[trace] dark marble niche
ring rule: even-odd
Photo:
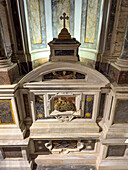
[[[126,146],[127,145],[109,145],[108,148],[107,157],[112,156],[122,156],[123,157],[125,152]]]
[[[51,153],[48,148],[46,148],[45,144],[49,142],[48,140],[35,140],[34,142],[35,148],[35,152],[44,152]]]
[[[118,99],[116,105],[115,112],[114,123],[128,123],[128,99]]]
[[[10,148],[12,147],[8,147],[6,148],[1,148],[3,149],[4,157],[7,158],[18,158],[16,157],[21,158],[22,156],[21,148],[19,147],[14,147]]]
[[[67,55],[71,56],[69,55],[73,56],[74,54],[74,50],[55,50],[55,56],[69,56]]]

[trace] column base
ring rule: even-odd
[[[128,84],[128,67],[121,66],[119,63],[111,63],[109,75],[114,81],[116,81],[117,84]]]
[[[0,66],[0,85],[9,85],[13,83],[19,76],[19,70],[17,64],[14,64],[8,67],[2,68]]]

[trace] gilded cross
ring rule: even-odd
[[[65,27],[65,20],[67,19],[68,21],[69,17],[65,15],[67,14],[65,13],[62,14],[64,15],[59,18],[62,20],[63,20],[64,29]]]

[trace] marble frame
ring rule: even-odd
[[[81,103],[81,98],[82,98],[81,94],[79,94],[72,92],[73,93],[68,92],[65,94],[64,92],[60,92],[60,93],[55,94],[55,97],[75,97],[75,100],[76,112],[73,113],[74,116],[81,116],[81,107],[80,109]],[[46,116],[50,117],[48,116],[53,115],[55,114],[52,112],[50,114],[50,111],[52,108],[51,109],[52,105],[51,107],[52,102],[51,104],[52,100],[53,99],[51,99],[48,104],[49,106],[49,114]],[[65,114],[68,115],[68,111],[66,111]],[[49,95],[48,93],[48,99],[49,97],[50,93]],[[54,99],[54,96],[53,97]]]
[[[68,89],[67,92],[63,92],[63,90],[61,91],[60,89],[60,92],[56,92],[56,93],[51,90],[48,93],[47,90],[40,90],[42,91],[36,90],[32,90],[30,93],[30,104],[32,116],[33,122],[38,121],[44,121],[48,119],[42,119],[40,120],[36,118],[36,110],[35,99],[35,95],[40,95],[44,96],[44,113],[47,118],[52,117],[50,115],[50,103],[48,103],[49,99],[49,95],[52,95],[56,97],[57,96],[74,96],[72,95],[76,96],[77,100],[76,98],[77,107],[76,105],[78,111],[73,115],[77,118],[78,116],[78,118],[84,115],[84,99],[85,95],[94,95],[93,108],[92,114],[92,118],[89,119],[85,118],[84,119],[85,121],[90,122],[96,122],[97,117],[98,113],[98,105],[99,95],[100,97],[99,91],[94,92],[90,92],[84,91],[81,93],[80,91],[78,92],[73,92],[75,91],[70,92]],[[55,120],[54,118],[53,120]],[[78,101],[80,102],[77,102]],[[67,114],[68,116],[68,113]]]

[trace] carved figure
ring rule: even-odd
[[[54,105],[54,109],[61,112],[68,111],[76,111],[76,109],[75,104],[74,104],[70,101],[58,100],[60,101],[56,100],[55,99]]]

